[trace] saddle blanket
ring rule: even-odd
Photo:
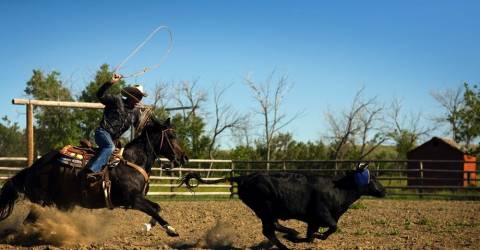
[[[68,145],[59,150],[59,153],[62,155],[58,158],[58,162],[78,168],[82,168],[86,166],[90,159],[94,157],[96,150],[92,148],[85,148],[73,146],[72,145]],[[117,166],[120,161],[119,153],[122,151],[117,148],[111,156],[107,165],[111,167]]]

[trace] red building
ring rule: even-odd
[[[417,147],[407,153],[407,159],[416,161],[425,160],[446,161],[444,162],[433,162],[429,161],[415,162],[408,162],[407,169],[414,170],[423,168],[423,181],[420,171],[408,171],[407,173],[409,186],[476,186],[476,157],[465,153],[458,144],[450,140],[437,137],[433,137],[432,139]],[[444,172],[437,170],[447,170]],[[466,171],[475,171],[473,172],[464,172]]]

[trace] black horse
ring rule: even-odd
[[[156,203],[146,199],[145,195],[148,188],[148,178],[154,161],[160,155],[165,156],[176,166],[185,164],[188,160],[183,150],[179,145],[174,131],[168,118],[163,124],[152,116],[145,126],[141,134],[125,146],[123,157],[126,161],[130,162],[142,168],[149,175],[144,177],[141,172],[128,165],[125,161],[121,161],[118,165],[110,169],[109,173],[111,184],[111,206],[139,210],[151,216],[150,222],[146,224],[148,230],[158,222],[166,231],[169,236],[178,236],[176,230],[165,221],[159,214],[160,206]],[[91,188],[85,191],[81,172],[81,168],[74,168],[57,161],[61,156],[58,151],[52,151],[39,159],[30,167],[23,169],[4,183],[0,193],[0,221],[6,219],[11,213],[20,194],[32,202],[45,206],[55,206],[61,210],[69,210],[76,206],[93,209],[107,207],[104,191],[101,187],[95,189]]]

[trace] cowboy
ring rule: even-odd
[[[118,140],[124,132],[128,130],[132,125],[137,128],[140,118],[140,111],[137,106],[140,102],[142,98],[147,96],[141,85],[137,85],[125,87],[121,90],[121,96],[117,95],[107,94],[106,92],[110,87],[119,82],[123,77],[119,74],[114,73],[111,80],[100,87],[96,95],[100,102],[105,105],[102,119],[99,126],[95,131],[95,141],[99,148],[96,155],[89,163],[86,171],[89,172],[86,177],[89,182],[94,181],[99,172],[101,172],[102,168],[108,161],[115,148],[114,141]]]

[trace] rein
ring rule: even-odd
[[[160,145],[159,149],[161,149],[163,146],[164,139],[166,138],[166,140],[169,146],[171,152],[174,152],[174,150],[171,142],[169,138],[165,135],[167,131],[173,130],[172,128],[168,128],[164,130],[162,130]],[[147,142],[151,151],[154,153],[156,159],[160,158],[157,154],[153,146],[152,145],[151,141],[149,138],[148,131],[145,131],[147,139]]]

